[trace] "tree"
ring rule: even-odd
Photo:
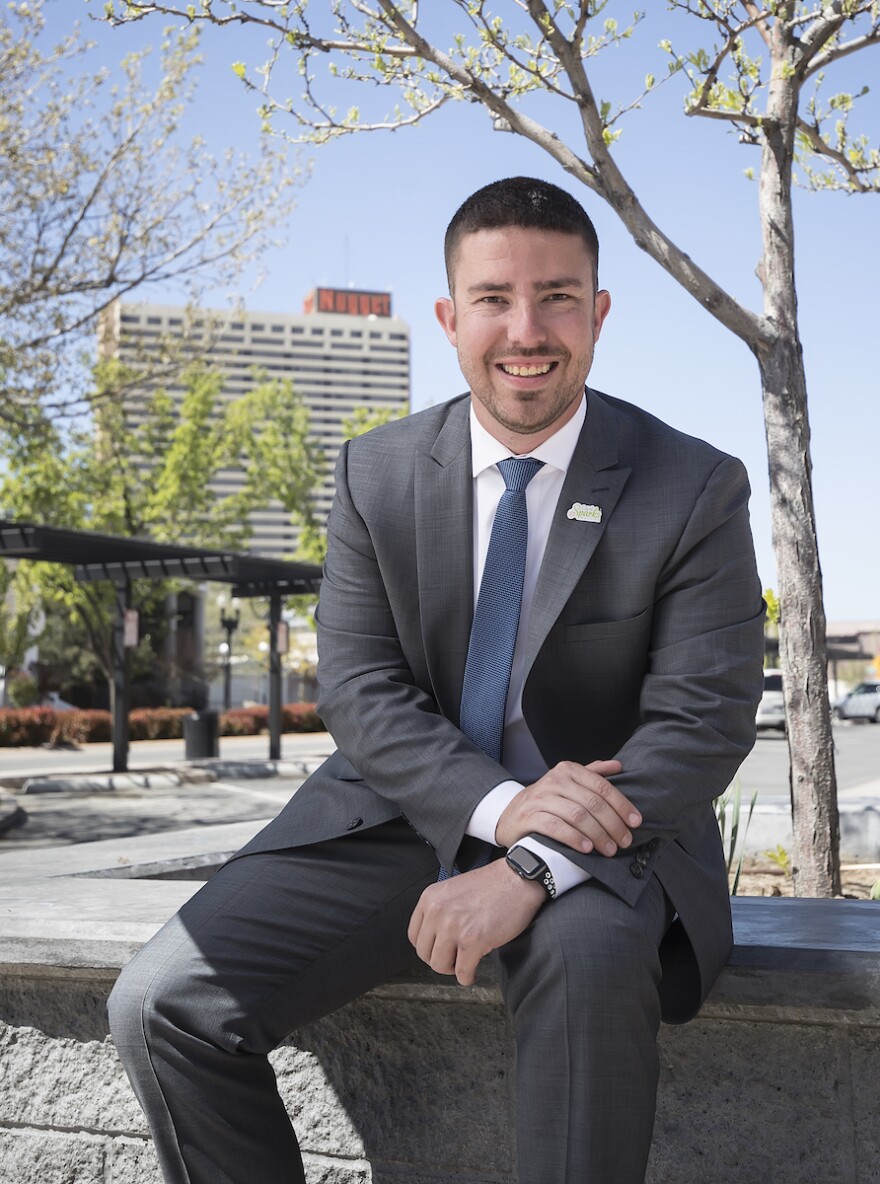
[[[39,632],[38,623],[38,608],[36,599],[22,571],[6,565],[0,565],[0,676],[4,683],[0,698],[0,707],[5,705],[4,701],[8,689],[6,682],[10,671],[21,665],[28,647],[32,644]]]
[[[294,170],[285,164],[281,153],[265,150],[256,162],[229,154],[219,162],[197,140],[184,144],[178,127],[193,94],[198,42],[194,31],[164,40],[160,80],[154,90],[143,81],[148,50],[124,59],[121,87],[108,72],[89,70],[89,46],[75,29],[54,48],[45,50],[43,0],[30,0],[4,7],[0,21],[0,267],[0,419],[22,426],[33,403],[54,414],[79,413],[89,372],[80,365],[80,354],[103,308],[150,285],[174,280],[194,302],[204,287],[228,282],[270,242],[270,232],[291,210]]]
[[[872,194],[880,188],[880,156],[863,137],[851,134],[848,121],[863,91],[823,97],[825,71],[854,53],[880,43],[880,10],[874,0],[767,0],[667,0],[668,9],[694,19],[716,41],[710,50],[679,53],[669,39],[659,43],[667,61],[658,76],[686,78],[685,114],[722,122],[760,152],[758,175],[763,251],[759,270],[764,308],[756,313],[730,295],[656,224],[619,167],[614,153],[623,115],[639,106],[660,83],[649,73],[642,92],[616,107],[596,94],[594,59],[609,46],[625,44],[641,14],[623,28],[611,14],[611,0],[497,0],[453,0],[424,7],[415,0],[338,0],[330,6],[302,2],[280,6],[270,0],[202,0],[186,5],[135,0],[111,0],[106,9],[112,21],[135,20],[156,12],[233,27],[256,23],[273,38],[270,60],[255,73],[240,61],[233,68],[262,97],[264,122],[284,114],[293,118],[296,138],[319,142],[356,132],[416,124],[451,100],[480,104],[500,127],[534,142],[569,174],[609,204],[638,244],[755,355],[762,387],[770,479],[772,528],[784,625],[781,642],[791,763],[795,887],[803,895],[829,895],[839,891],[838,822],[826,668],[825,623],[812,491],[807,388],[797,316],[792,188],[795,177],[806,186]],[[375,87],[396,88],[402,102],[390,117],[362,118],[358,106],[336,107],[346,82],[368,103]],[[578,140],[568,143],[538,116],[573,109],[579,123]],[[275,97],[272,77],[287,62],[300,82],[301,100]],[[461,22],[449,50],[441,49],[440,9]]]
[[[62,428],[50,417],[31,410],[26,432],[0,431],[0,462],[6,462],[0,480],[0,502],[11,516],[53,526],[239,550],[247,540],[249,513],[277,494],[287,464],[301,466],[282,490],[286,507],[298,521],[311,520],[309,497],[320,472],[316,447],[308,440],[309,416],[289,383],[265,382],[238,399],[222,401],[222,376],[200,364],[193,364],[182,374],[183,395],[176,401],[164,388],[142,390],[135,416],[131,395],[125,409],[118,391],[135,386],[135,375],[116,359],[97,366],[91,419],[81,428]],[[114,607],[112,590],[102,583],[77,583],[70,568],[55,564],[22,564],[44,603],[62,610],[76,629],[84,630],[88,648],[109,680],[112,676],[112,626]],[[160,616],[159,607],[170,586],[163,581],[135,581],[134,600],[143,613]],[[210,487],[219,470],[242,467],[246,480],[236,492],[219,498]],[[277,431],[284,430],[284,449],[278,449]],[[139,659],[150,660],[149,645],[145,645]]]

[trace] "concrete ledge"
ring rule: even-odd
[[[698,1020],[683,1028],[663,1028],[660,1044],[662,1075],[650,1184],[866,1184],[880,1180],[880,907],[872,902],[743,898],[733,901],[737,948]],[[103,1007],[119,967],[198,886],[191,879],[138,879],[142,876],[204,875],[260,825],[245,823],[126,840],[7,854],[0,864],[0,1179],[29,1184],[74,1180],[79,1184],[158,1184],[159,1178],[143,1121],[109,1041]],[[516,1184],[510,1110],[514,1064],[509,1022],[491,973],[483,972],[476,988],[462,989],[427,971],[383,986],[335,1015],[298,1032],[273,1055],[281,1089],[306,1151],[309,1184]]]

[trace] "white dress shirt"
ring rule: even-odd
[[[508,804],[524,786],[538,780],[548,769],[522,715],[522,695],[526,676],[525,655],[529,620],[538,577],[562,486],[586,417],[586,396],[574,416],[551,437],[528,455],[544,464],[527,485],[528,543],[520,617],[507,700],[503,741],[503,765],[516,779],[500,783],[477,804],[466,829],[468,834],[494,845],[497,822]],[[473,481],[475,603],[478,593],[497,507],[506,487],[497,462],[511,456],[510,451],[481,427],[471,407],[470,422]],[[519,842],[544,860],[554,877],[558,895],[588,879],[590,875],[557,851],[527,836]]]

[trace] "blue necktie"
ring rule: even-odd
[[[526,487],[544,463],[533,459],[508,458],[497,463],[506,487],[497,507],[474,616],[465,670],[460,713],[460,730],[492,758],[500,762],[502,754],[503,730],[514,650],[519,625],[528,538]],[[488,852],[474,866],[487,861]],[[448,874],[441,870],[441,880]]]

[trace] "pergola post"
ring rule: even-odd
[[[130,690],[129,685],[129,655],[125,635],[126,612],[131,608],[131,582],[127,575],[118,575],[114,581],[115,595],[115,609],[112,645],[113,667],[112,735],[113,743],[113,772],[126,772],[128,767]]]
[[[282,728],[281,711],[282,683],[281,676],[281,654],[279,650],[279,627],[281,622],[282,600],[280,593],[274,591],[269,598],[269,753],[269,760],[281,760],[281,732]]]

